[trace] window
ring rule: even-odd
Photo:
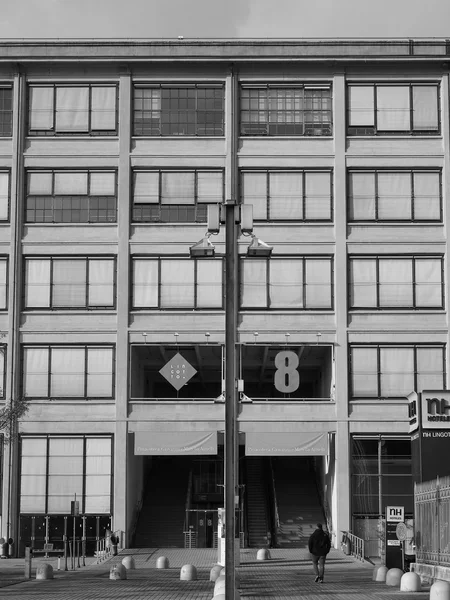
[[[328,171],[277,171],[242,171],[241,176],[241,196],[243,203],[253,205],[253,220],[284,221],[332,221],[332,173]]]
[[[351,397],[355,399],[360,398],[364,399],[375,398],[381,399],[388,398],[404,398],[412,391],[420,392],[426,389],[445,389],[445,360],[444,355],[445,349],[443,345],[352,345],[350,349],[351,381]]]
[[[267,136],[332,136],[332,128],[331,87],[327,85],[293,85],[287,86],[273,85],[242,85],[241,90],[241,111],[240,115],[241,129],[241,135]]]
[[[366,84],[359,85],[353,84],[348,86],[348,135],[379,135],[406,134],[431,135],[440,133],[439,110],[439,85],[434,83],[410,84]]]
[[[224,86],[220,84],[194,84],[192,85],[175,86],[169,85],[145,86],[135,85],[134,90],[134,127],[133,132],[135,136],[224,136]]]
[[[147,171],[134,171],[133,176],[133,222],[207,222],[207,203],[219,204],[223,202],[224,193],[223,180],[223,171],[212,171],[200,170],[178,171],[151,170]]]
[[[141,258],[135,257],[133,261],[133,280],[132,284],[134,309],[223,309],[223,261],[219,259],[201,259],[197,260],[176,258]]]
[[[92,84],[87,85],[57,84],[30,84],[29,89],[29,114],[28,131],[29,135],[47,136],[62,135],[117,135],[117,86],[113,84],[108,85]]]
[[[436,170],[391,171],[385,170],[355,171],[348,172],[348,199],[349,221],[402,222],[442,222],[442,205],[441,172]]]
[[[99,514],[111,512],[112,484],[112,437],[76,436],[71,437],[61,436],[21,436],[21,443],[20,513],[57,514],[71,514],[71,503],[75,496],[80,503],[80,514]]]
[[[10,186],[10,176],[8,171],[0,171],[0,221],[7,221],[9,218],[9,208]]]
[[[113,390],[114,348],[107,346],[53,346],[26,346],[23,350],[23,395],[32,398],[50,398],[54,399],[79,398],[113,398]]]
[[[6,345],[0,345],[0,398],[5,398],[6,373]]]
[[[25,259],[25,300],[24,305],[26,309],[110,309],[115,307],[115,259],[111,257],[102,257],[30,257]]]
[[[0,137],[12,137],[12,118],[13,108],[12,87],[0,87]]]
[[[444,305],[444,262],[442,256],[416,256],[412,257],[404,256],[362,256],[350,258],[350,308],[363,308],[400,309],[404,308],[425,309],[441,309]]]
[[[265,259],[246,258],[241,260],[240,273],[241,308],[258,309],[321,309],[328,310],[333,309],[332,258],[328,256],[316,256],[314,257],[293,257]]]
[[[8,280],[8,257],[0,257],[0,310],[7,310],[7,302]]]
[[[26,212],[25,217],[26,223],[104,223],[117,222],[117,208],[116,175],[114,171],[85,171],[28,171],[27,180]]]

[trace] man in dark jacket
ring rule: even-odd
[[[308,543],[308,548],[311,555],[315,577],[315,582],[323,583],[325,563],[326,557],[330,550],[331,546],[331,542],[329,534],[323,531],[322,524],[318,522],[317,528],[310,537]]]

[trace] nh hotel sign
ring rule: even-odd
[[[415,482],[427,481],[440,476],[450,475],[450,466],[447,461],[439,460],[439,457],[448,456],[450,448],[450,391],[444,390],[431,390],[418,394],[414,392],[408,396],[409,404],[409,431],[411,435],[411,446],[413,466],[413,476]]]

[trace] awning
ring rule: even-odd
[[[246,432],[246,441],[245,452],[246,456],[305,456],[328,455],[328,433],[295,432]]]
[[[138,431],[134,433],[135,439],[135,455],[196,455],[200,454],[217,455],[217,432],[182,432],[178,431],[174,432],[160,432]]]

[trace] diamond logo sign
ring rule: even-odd
[[[178,391],[198,372],[196,370],[181,354],[177,353],[172,359],[168,361],[164,367],[158,372]]]

